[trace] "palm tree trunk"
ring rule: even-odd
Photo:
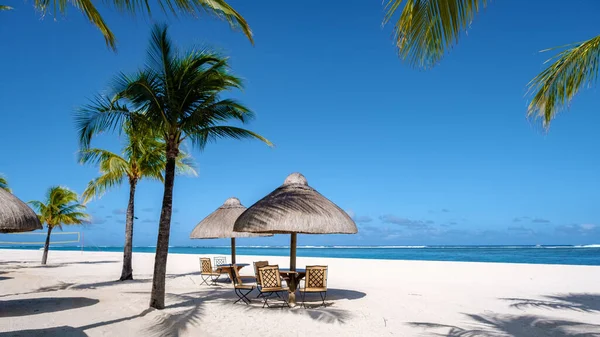
[[[175,170],[175,163],[178,152],[177,146],[170,141],[167,145],[167,159],[165,168],[164,191],[162,207],[159,223],[159,229],[156,250],[150,306],[157,309],[164,309],[166,268],[169,245],[170,227],[172,212],[172,205]]]
[[[137,180],[135,179],[129,179],[130,189],[128,206],[126,214],[125,242],[124,247],[123,263],[121,276],[119,281],[129,280],[133,280],[132,259],[132,247],[133,233],[134,211],[134,203]]]
[[[53,227],[48,225],[47,227],[48,227],[47,237],[45,241],[43,255],[41,263],[42,265],[46,265],[48,253],[49,249],[50,239],[51,232]]]

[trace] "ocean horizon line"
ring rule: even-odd
[[[500,248],[513,249],[536,248],[600,248],[600,244],[573,245],[565,244],[545,244],[543,245],[311,245],[297,246],[297,249],[441,249],[478,248]],[[289,245],[236,245],[236,248],[265,249],[289,249]],[[203,249],[218,248],[229,248],[231,245],[210,245],[206,246],[200,245],[170,245],[169,248],[199,248]],[[41,244],[36,243],[34,244],[6,245],[0,245],[0,249],[21,248],[40,246]],[[119,245],[84,245],[84,247],[93,248],[122,248],[125,246]],[[67,245],[50,245],[53,247],[82,247],[76,243]],[[132,248],[156,248],[156,245],[137,245]]]

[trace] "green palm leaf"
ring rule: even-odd
[[[443,57],[458,41],[461,36],[470,26],[476,14],[487,5],[488,0],[389,0],[385,6],[386,12],[383,22],[384,25],[393,19],[403,3],[402,11],[394,27],[394,37],[400,58],[412,65],[422,68],[430,68],[436,65]]]
[[[13,8],[9,6],[4,5],[0,5],[0,11],[3,11],[12,10]]]
[[[564,108],[579,91],[582,87],[595,83],[598,77],[598,69],[600,62],[600,35],[589,40],[571,45],[546,62],[551,64],[528,83],[529,92],[534,94],[528,108],[528,116],[543,119],[543,125],[547,128],[557,112]],[[563,47],[549,49],[544,51],[563,49]]]
[[[168,247],[175,173],[181,172],[181,164],[188,160],[182,156],[181,147],[188,138],[201,150],[210,142],[223,138],[239,139],[244,138],[257,139],[271,146],[271,142],[256,133],[227,123],[233,122],[245,124],[254,117],[252,111],[237,101],[221,97],[224,93],[242,87],[242,80],[230,73],[228,59],[208,50],[199,50],[185,54],[179,53],[169,39],[166,26],[157,25],[153,28],[148,53],[148,61],[144,69],[132,75],[119,74],[114,82],[111,92],[112,100],[111,105],[127,106],[132,111],[140,111],[136,115],[153,134],[161,137],[165,162],[163,206],[159,223],[159,236],[157,241],[155,269],[153,276],[153,287],[151,306],[157,308],[164,308],[164,284],[166,260]],[[81,145],[85,148],[93,134],[113,130],[127,122],[127,118],[118,117],[119,113],[116,109],[103,109],[102,114],[83,109],[83,115],[77,119]]]
[[[81,224],[89,219],[89,215],[85,211],[86,207],[78,202],[78,195],[66,187],[54,186],[47,191],[45,201],[34,200],[29,203],[37,212],[41,222],[46,224],[49,227],[59,227],[62,225],[68,225]]]
[[[231,28],[241,30],[252,44],[254,43],[252,31],[244,18],[224,0],[157,0],[158,4],[162,12],[176,16],[182,14],[196,17],[203,13],[208,14],[228,22]],[[35,0],[34,5],[44,16],[49,12],[55,15],[65,15],[69,3],[82,12],[90,22],[98,28],[103,35],[108,46],[115,51],[116,47],[116,40],[113,33],[94,4],[92,0],[70,0],[69,2],[62,0]],[[113,0],[108,2],[116,7],[120,11],[130,13],[134,15],[138,12],[143,12],[150,16],[152,12],[149,0]],[[0,10],[7,10],[12,9],[11,7],[0,5]]]
[[[12,192],[10,188],[9,187],[7,179],[2,175],[0,175],[0,189],[2,189],[9,192]]]

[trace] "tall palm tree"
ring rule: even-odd
[[[59,227],[62,231],[62,225],[80,225],[90,217],[85,211],[86,207],[78,202],[78,194],[65,187],[55,186],[48,189],[45,201],[31,201],[29,202],[37,212],[41,223],[46,225],[47,229],[47,233],[42,260],[41,264],[45,265],[47,261],[51,233],[54,227]]]
[[[8,192],[11,192],[11,188],[10,190],[7,179],[2,175],[0,173],[0,189],[2,189]]]
[[[388,0],[386,4],[386,12],[383,23],[387,23],[396,17],[396,12],[401,11],[394,27],[394,34],[399,57],[413,66],[426,69],[435,66],[452,47],[457,44],[461,36],[470,26],[477,13],[487,6],[489,0]],[[548,49],[543,51],[561,51],[544,63],[549,65],[528,83],[529,93],[533,96],[527,111],[527,116],[542,119],[543,125],[547,128],[556,114],[566,106],[581,88],[596,82],[600,60],[600,35],[588,40],[561,47]]]
[[[268,140],[256,133],[237,126],[223,125],[231,120],[246,123],[254,116],[251,110],[235,100],[220,98],[223,92],[243,87],[241,79],[229,73],[228,60],[207,50],[193,51],[186,54],[178,54],[167,34],[167,27],[163,25],[155,25],[152,31],[147,64],[145,68],[132,76],[120,75],[115,82],[114,97],[109,104],[104,99],[98,99],[77,115],[81,147],[86,148],[94,134],[119,127],[131,115],[124,105],[128,104],[139,111],[144,111],[144,118],[154,131],[160,133],[165,142],[166,164],[162,207],[159,224],[150,306],[159,309],[164,308],[166,262],[167,263],[176,161],[182,142],[187,139],[191,140],[192,144],[201,150],[210,142],[223,138],[254,138],[272,146]]]
[[[158,0],[153,6],[157,5],[164,14],[171,14],[176,17],[181,14],[196,17],[202,14],[208,14],[227,21],[233,29],[241,29],[247,38],[253,43],[252,31],[243,17],[224,0]],[[106,43],[111,49],[116,50],[116,38],[106,23],[92,0],[72,0],[68,1],[52,0],[34,0],[34,7],[44,16],[50,12],[53,16],[60,15],[66,15],[67,8],[69,3],[74,7],[80,10],[92,24],[96,26],[104,36]],[[112,0],[105,2],[114,7],[121,12],[127,12],[134,16],[138,11],[151,16],[152,10],[149,0],[134,1],[126,0]],[[14,8],[4,5],[0,5],[0,10],[10,10]]]
[[[83,164],[95,164],[99,166],[101,175],[90,182],[82,195],[84,203],[95,197],[100,197],[111,188],[122,184],[126,178],[129,184],[129,200],[126,215],[125,240],[122,270],[120,280],[133,280],[132,256],[134,215],[134,204],[136,188],[139,181],[146,178],[163,181],[163,172],[166,164],[165,149],[165,143],[140,125],[132,126],[133,122],[125,123],[124,132],[127,137],[122,156],[106,150],[95,148],[87,149],[80,151],[79,161]],[[190,157],[181,152],[177,160],[177,168],[181,173],[196,174]]]

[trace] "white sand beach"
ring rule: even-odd
[[[258,299],[249,306],[232,303],[236,298],[231,285],[222,282],[217,286],[200,286],[198,255],[171,254],[168,261],[167,292],[167,308],[161,311],[148,309],[154,254],[134,253],[134,281],[122,282],[115,281],[120,274],[122,254],[102,252],[50,251],[48,267],[39,266],[41,251],[21,250],[0,250],[0,336],[313,336],[554,336],[600,336],[600,266],[538,265],[515,264],[306,258],[298,258],[298,267],[313,264],[327,264],[329,268],[327,307],[308,309],[297,307],[290,309],[264,308]],[[282,257],[238,256],[238,264],[266,259],[283,267],[287,266],[288,258]],[[252,266],[242,269],[242,275],[252,275]]]

